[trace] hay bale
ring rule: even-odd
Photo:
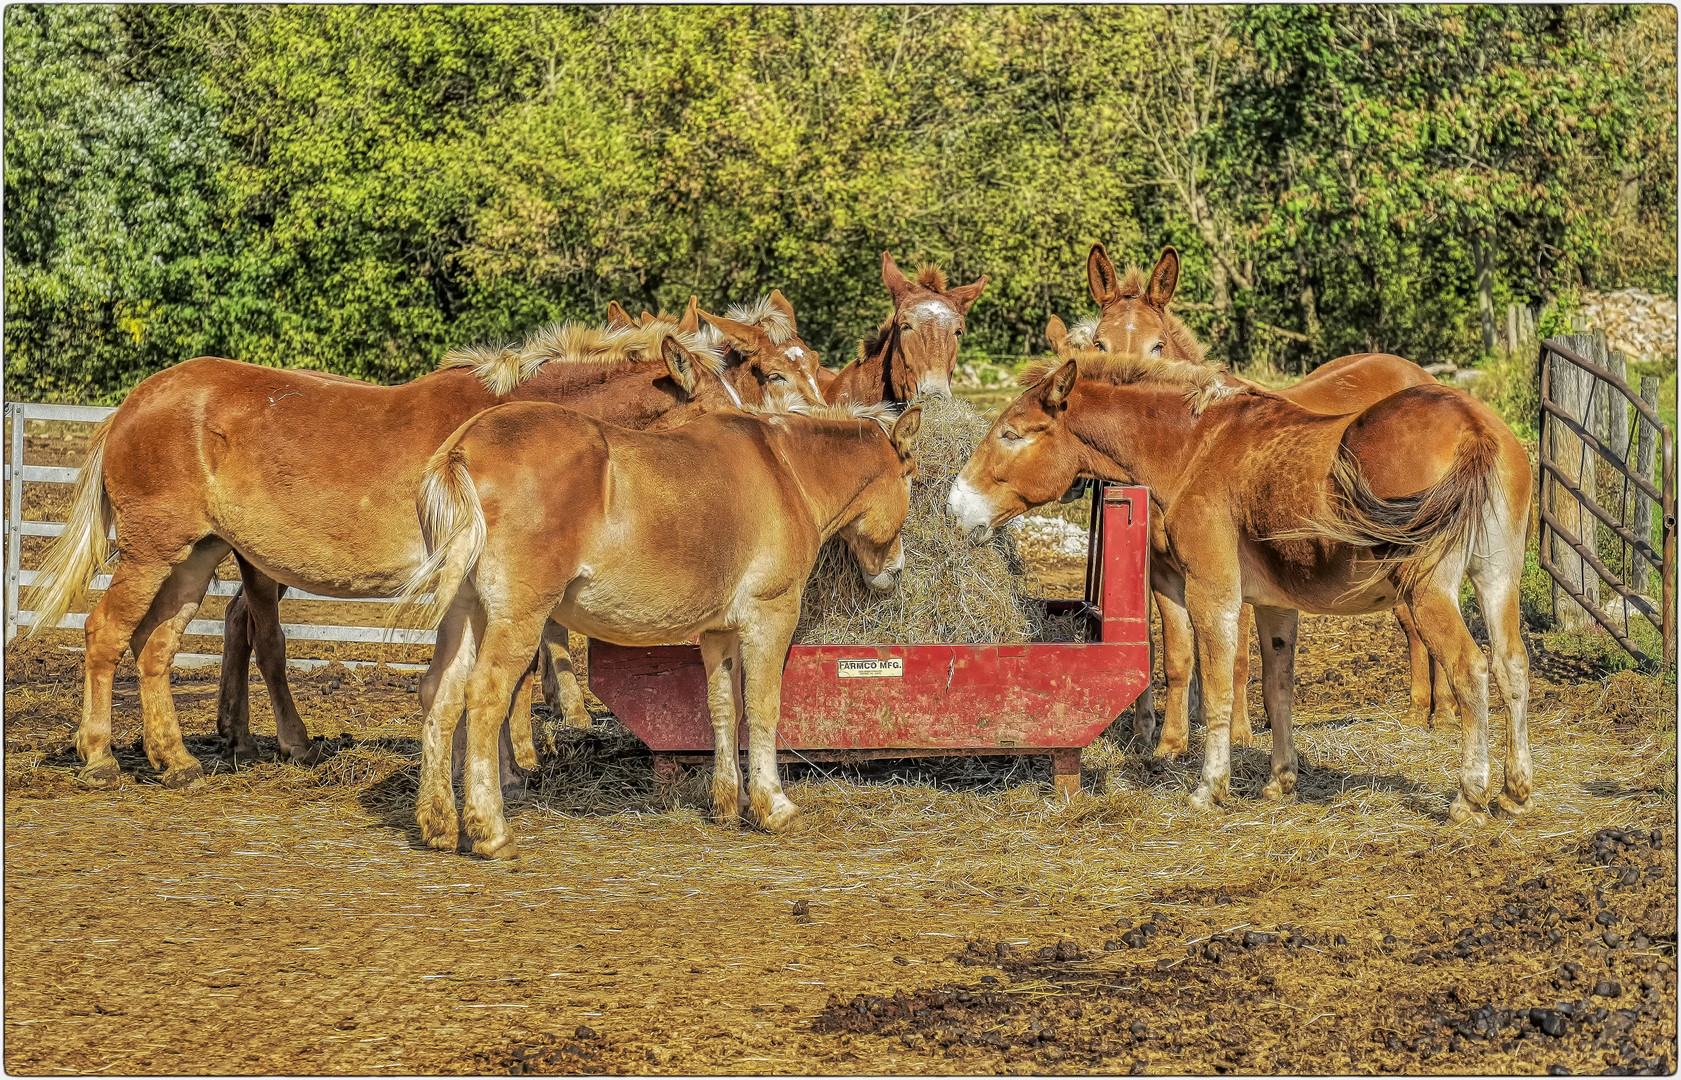
[[[806,587],[795,642],[828,644],[1025,642],[1040,639],[1046,616],[1042,605],[1029,592],[1013,530],[1000,530],[985,544],[975,545],[958,528],[944,507],[951,484],[991,424],[967,401],[932,399],[921,402],[924,411],[916,447],[918,473],[903,534],[906,564],[895,591],[883,594],[870,589],[846,545],[836,537],[823,547]]]

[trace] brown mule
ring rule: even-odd
[[[432,456],[418,503],[431,553],[404,592],[411,599],[432,590],[431,621],[438,622],[442,671],[437,694],[424,710],[422,777],[415,818],[428,845],[450,851],[458,847],[458,820],[447,764],[454,729],[465,705],[467,720],[466,806],[460,820],[474,851],[492,858],[513,858],[518,848],[505,820],[496,770],[496,734],[535,641],[551,620],[618,644],[649,645],[700,638],[716,744],[713,796],[716,815],[725,821],[738,815],[736,678],[742,678],[748,728],[749,804],[760,826],[784,830],[798,811],[779,786],[775,747],[782,669],[799,614],[801,591],[824,541],[843,536],[872,585],[890,589],[904,561],[899,536],[908,508],[920,409],[893,419],[889,408],[828,408],[819,415],[754,416],[731,412],[709,416],[660,434],[628,431],[552,404],[501,405],[471,418]]]
[[[1203,780],[1191,801],[1201,809],[1226,799],[1230,774],[1230,724],[1239,611],[1246,601],[1254,606],[1262,643],[1263,691],[1274,726],[1269,799],[1292,792],[1298,771],[1290,731],[1297,611],[1352,615],[1407,604],[1428,649],[1445,665],[1458,702],[1464,736],[1459,791],[1448,812],[1456,822],[1480,817],[1488,804],[1488,664],[1459,616],[1458,585],[1468,573],[1478,593],[1510,719],[1501,807],[1512,814],[1529,809],[1533,774],[1526,730],[1528,663],[1519,634],[1518,583],[1522,571],[1531,477],[1524,448],[1491,410],[1464,393],[1440,385],[1409,387],[1353,415],[1323,417],[1272,393],[1228,385],[1214,368],[1093,352],[1030,373],[1042,376],[1002,414],[954,482],[947,505],[962,525],[980,534],[1059,496],[1081,475],[1147,485],[1165,538],[1164,571],[1193,628],[1203,684],[1207,732]]]
[[[1088,257],[1088,285],[1101,314],[1068,332],[1054,316],[1046,334],[1058,356],[1065,359],[1079,348],[1197,363],[1204,363],[1204,350],[1190,330],[1168,310],[1179,278],[1179,258],[1174,247],[1165,246],[1147,279],[1136,266],[1119,276],[1101,243],[1095,243]],[[1390,354],[1356,354],[1329,361],[1293,386],[1274,392],[1314,412],[1334,416],[1359,411],[1389,395],[1412,386],[1435,385],[1435,379],[1409,360]],[[1170,594],[1155,590],[1163,622],[1164,671],[1168,682],[1168,716],[1157,751],[1168,756],[1183,754],[1188,744],[1189,689],[1194,672],[1194,649],[1184,611],[1173,606]],[[1408,643],[1410,668],[1409,689],[1413,719],[1422,726],[1432,727],[1436,714],[1455,721],[1451,690],[1442,667],[1431,660],[1405,607],[1396,607],[1395,615]],[[1246,692],[1250,655],[1246,644],[1239,649],[1234,678],[1239,691],[1234,701],[1232,741],[1241,746],[1253,742]],[[1136,728],[1147,735],[1154,730],[1154,701],[1147,690],[1141,698]],[[1243,606],[1238,635],[1247,644],[1254,618],[1251,606]],[[1246,381],[1228,376],[1230,384],[1248,386]]]
[[[520,348],[467,350],[447,356],[437,373],[400,386],[383,387],[310,372],[280,370],[213,358],[190,360],[144,380],[98,431],[75,495],[74,522],[43,566],[40,625],[54,625],[106,557],[105,530],[115,522],[121,554],[108,589],[88,617],[84,715],[76,738],[89,782],[109,785],[119,775],[110,748],[111,677],[126,644],[140,660],[147,754],[172,787],[199,781],[203,771],[182,744],[168,684],[169,663],[221,557],[235,549],[252,577],[332,596],[392,596],[426,555],[412,501],[429,454],[465,419],[502,399],[562,400],[633,426],[671,425],[739,403],[716,352],[667,323],[623,332],[561,327],[535,335]],[[251,626],[271,628],[257,639],[259,664],[275,704],[281,749],[294,760],[308,759],[311,744],[285,686],[284,649],[274,605],[279,589],[252,592]],[[236,746],[249,732],[232,732]]]
[[[882,275],[895,309],[878,330],[860,343],[858,358],[841,370],[823,390],[831,404],[870,404],[883,401],[908,402],[921,393],[950,398],[950,380],[956,364],[958,342],[964,330],[966,314],[983,291],[988,279],[984,276],[969,285],[948,288],[945,276],[937,267],[923,266],[914,282],[904,276],[888,252],[882,252]]]

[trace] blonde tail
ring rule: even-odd
[[[417,506],[429,555],[407,582],[392,611],[388,628],[409,608],[420,606],[420,598],[430,589],[433,599],[421,609],[421,622],[427,629],[440,625],[464,579],[474,570],[485,543],[486,529],[483,513],[466,461],[466,455],[453,437],[433,455],[424,472]]]
[[[103,451],[111,421],[108,417],[95,430],[74,491],[72,509],[64,532],[50,550],[40,569],[33,587],[34,619],[28,634],[35,637],[45,629],[56,628],[73,603],[81,597],[94,575],[104,568],[111,555],[108,534],[114,522],[114,513],[103,482]]]

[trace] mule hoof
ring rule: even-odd
[[[166,771],[160,776],[160,782],[164,788],[175,790],[198,788],[205,785],[204,773],[201,765],[196,762]]]
[[[85,766],[79,773],[79,779],[89,787],[101,789],[115,788],[120,784],[121,774],[119,764],[114,760],[108,760]]]
[[[1189,804],[1194,810],[1205,812],[1213,810],[1217,806],[1217,801],[1209,788],[1205,785],[1197,788],[1189,798]]]
[[[1506,816],[1515,818],[1524,815],[1533,809],[1533,797],[1527,797],[1519,801],[1514,799],[1508,794],[1503,792],[1496,800],[1499,811]]]
[[[1488,819],[1486,812],[1470,803],[1461,794],[1454,801],[1450,807],[1448,813],[1450,821],[1461,824],[1483,825],[1487,823]]]
[[[1242,730],[1244,731],[1233,730],[1230,737],[1231,745],[1237,746],[1248,747],[1253,745],[1255,741],[1255,737],[1252,730]]]
[[[1159,758],[1173,759],[1185,756],[1188,750],[1187,743],[1180,741],[1169,742],[1165,739],[1155,748],[1155,756]]]
[[[296,766],[307,768],[316,766],[331,756],[332,750],[329,740],[315,739],[305,746],[292,748],[285,751],[289,762]]]
[[[576,712],[568,711],[565,716],[564,722],[566,726],[575,729],[589,730],[593,722],[588,710],[580,707]]]
[[[1278,780],[1274,779],[1263,788],[1261,795],[1263,800],[1269,802],[1276,802],[1281,800],[1285,794],[1284,788]]]
[[[476,854],[487,859],[498,860],[513,860],[519,857],[518,845],[512,834],[508,833],[499,838],[474,842],[472,850]]]
[[[784,796],[778,795],[772,801],[769,811],[759,816],[761,828],[770,833],[781,833],[787,831],[799,814],[799,808]]]
[[[240,761],[251,762],[256,760],[259,756],[259,748],[253,739],[227,747],[225,752],[229,761],[237,765]]]

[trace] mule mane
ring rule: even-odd
[[[818,420],[874,420],[885,433],[890,433],[893,424],[900,415],[900,407],[895,402],[883,402],[871,404],[849,403],[835,405],[811,403],[791,390],[779,387],[767,395],[762,406],[745,406],[743,410],[756,415],[796,415]]]
[[[1223,380],[1227,372],[1222,365],[1110,353],[1092,349],[1081,349],[1067,358],[1075,361],[1079,378],[1116,385],[1157,385],[1183,389],[1186,402],[1194,415],[1200,415],[1210,404],[1236,394],[1256,392],[1250,387],[1229,385]],[[1017,381],[1025,387],[1036,386],[1068,360],[1060,358],[1032,360]]]
[[[771,303],[768,294],[749,304],[735,304],[726,310],[726,317],[733,321],[753,326],[763,331],[774,345],[785,344],[796,336],[795,330],[787,315]]]
[[[1068,330],[1067,341],[1072,348],[1080,350],[1087,350],[1095,348],[1095,336],[1099,323],[1099,317],[1091,316],[1082,319]]]
[[[933,264],[923,264],[918,268],[916,281],[918,285],[935,292],[944,293],[948,288],[947,278],[943,270]]]
[[[546,363],[611,367],[649,363],[663,364],[662,349],[667,339],[673,339],[696,363],[721,377],[724,370],[723,349],[715,343],[704,340],[700,335],[681,332],[674,321],[656,320],[640,326],[613,328],[567,323],[552,324],[529,334],[521,344],[477,344],[447,352],[438,364],[438,371],[467,366],[496,396],[504,396],[534,376]]]

